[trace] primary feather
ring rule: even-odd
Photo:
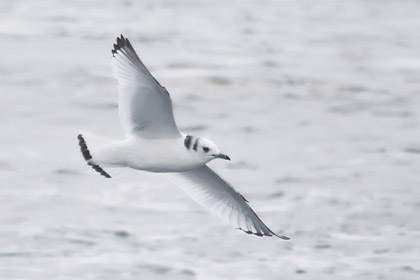
[[[174,119],[171,101],[169,94],[165,88],[160,85],[147,69],[136,53],[129,40],[122,36],[117,39],[117,44],[114,44],[112,62],[114,74],[118,81],[119,97],[119,111],[121,123],[127,134],[134,134],[140,137],[147,138],[172,138],[179,137],[180,135]]]
[[[259,236],[275,236],[286,240],[290,238],[277,235],[266,226],[248,204],[248,201],[229,184],[225,181],[207,166],[204,166],[193,170],[176,174],[177,179],[175,180],[180,188],[198,203],[214,212],[232,224],[237,228],[247,233]]]

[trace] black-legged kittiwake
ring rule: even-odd
[[[175,182],[198,203],[225,218],[237,228],[247,233],[259,236],[276,236],[287,241],[288,237],[277,235],[265,225],[252,209],[245,198],[206,165],[210,161],[216,158],[230,160],[228,156],[219,152],[218,148],[213,142],[206,138],[187,135],[179,131],[175,123],[171,101],[168,91],[153,77],[137,55],[129,40],[120,35],[112,51],[112,62],[114,74],[118,80],[119,96],[119,114],[121,123],[126,133],[126,139],[118,141],[112,140],[102,141],[102,144],[96,144],[95,141],[90,142],[88,134],[80,132],[78,139],[82,154],[87,163],[103,176],[112,178],[102,167],[126,167],[153,172],[165,172],[177,174]]]

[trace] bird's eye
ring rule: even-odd
[[[205,153],[209,152],[210,149],[208,147],[204,147],[202,148]]]

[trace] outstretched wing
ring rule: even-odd
[[[287,241],[289,238],[285,236],[279,236],[269,229],[261,220],[248,204],[248,201],[232,187],[207,166],[204,166],[192,171],[177,173],[175,177],[177,185],[197,202],[203,206],[211,210],[220,216],[226,219],[237,228],[247,233],[259,236],[276,236]]]
[[[161,86],[144,65],[136,53],[129,40],[120,35],[112,51],[112,62],[114,74],[118,81],[119,95],[119,114],[122,125],[127,134],[133,134],[143,138],[172,138],[179,137],[180,135],[174,119],[171,101],[169,94],[165,88]]]

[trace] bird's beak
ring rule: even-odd
[[[217,158],[218,158],[226,160],[232,160],[229,158],[230,157],[224,154],[220,153],[216,155],[214,155],[216,159]]]

